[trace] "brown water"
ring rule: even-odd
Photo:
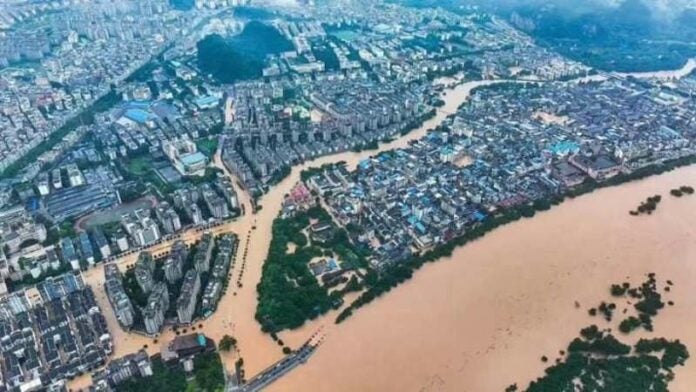
[[[676,282],[674,298],[678,305],[656,320],[656,330],[668,337],[679,337],[696,348],[696,332],[687,331],[696,319],[696,270],[686,259],[696,253],[690,221],[696,218],[696,196],[675,201],[667,196],[657,213],[650,217],[630,218],[627,211],[655,192],[668,193],[670,186],[696,183],[696,168],[689,168],[637,183],[602,191],[570,202],[529,220],[504,227],[478,242],[457,250],[451,259],[430,265],[417,272],[412,280],[360,311],[339,327],[334,326],[335,312],[315,321],[298,330],[281,334],[283,340],[295,348],[321,326],[325,326],[329,338],[311,360],[272,386],[271,390],[286,391],[406,391],[417,390],[497,391],[514,381],[527,381],[541,373],[544,366],[538,359],[543,353],[551,357],[591,321],[586,316],[586,308],[604,299],[608,285],[631,275],[638,281],[639,275],[652,270]],[[256,288],[271,239],[271,225],[279,211],[283,197],[299,179],[302,169],[345,160],[351,168],[377,151],[323,157],[293,169],[290,175],[259,202],[264,207],[256,216],[249,213],[238,220],[215,229],[215,233],[234,231],[240,237],[240,246],[231,284],[217,311],[199,330],[217,341],[227,333],[237,338],[248,375],[253,375],[283,356],[280,348],[260,328],[254,317],[257,302]],[[99,267],[85,274],[85,280],[93,286],[115,339],[115,358],[136,351],[147,344],[152,354],[175,335],[166,330],[155,344],[153,339],[123,332],[117,325],[103,290],[103,270]],[[460,84],[444,96],[446,105],[419,129],[379,149],[397,149],[423,136],[468,98],[472,88],[497,82],[485,81]],[[696,367],[679,370],[674,391],[687,391],[686,385],[696,385]],[[232,370],[236,354],[224,354],[226,369]],[[74,388],[84,387],[90,381],[85,377],[70,384]],[[183,237],[188,243],[196,240],[201,233],[188,232]],[[251,211],[249,198],[239,192],[246,211]],[[134,256],[118,261],[121,268],[134,261]],[[573,302],[578,299],[585,309],[576,311]],[[168,248],[168,243],[152,249],[156,253]],[[248,240],[246,264],[242,258]],[[238,278],[244,287],[236,288]]]
[[[279,214],[283,198],[299,180],[301,172],[310,167],[317,167],[327,163],[344,161],[353,169],[361,160],[379,152],[374,150],[358,153],[349,152],[320,158],[293,168],[291,174],[261,199],[260,204],[263,208],[258,214],[251,214],[251,204],[247,194],[239,189],[240,202],[248,213],[239,219],[216,228],[213,233],[235,232],[239,237],[240,245],[228,293],[222,298],[217,311],[208,319],[201,322],[203,329],[197,329],[216,341],[226,334],[237,337],[240,353],[244,358],[247,374],[252,376],[283,356],[281,348],[266,335],[261,332],[259,325],[254,318],[257,303],[256,285],[260,280],[262,267],[270,245],[272,222]],[[119,327],[104,290],[104,275],[101,266],[84,273],[85,281],[93,287],[98,301],[103,310],[114,339],[115,346],[114,359],[146,347],[151,354],[158,352],[162,344],[168,342],[175,336],[171,330],[165,330],[155,344],[154,339],[131,333],[126,333]],[[446,104],[437,112],[435,117],[425,122],[421,127],[390,143],[381,145],[379,151],[406,147],[410,141],[420,139],[431,129],[438,125],[450,114],[455,112],[460,104],[466,101],[474,87],[492,84],[499,81],[475,81],[460,84],[449,90],[444,98]],[[187,244],[196,241],[203,233],[190,231],[181,236]],[[138,257],[134,254],[116,261],[122,271]],[[75,389],[89,386],[89,377],[81,377],[69,385]],[[166,251],[171,245],[170,241],[148,249],[154,254]],[[226,355],[222,357],[229,371],[234,369],[235,355]],[[309,333],[305,335],[297,334],[290,343],[298,345],[309,337]],[[217,153],[214,164],[226,172]],[[243,255],[247,241],[249,245],[245,264]],[[236,283],[240,275],[243,287],[238,289]],[[458,80],[451,79],[451,84],[457,84]]]
[[[647,272],[656,272],[660,280],[672,279],[676,287],[665,296],[677,304],[666,309],[655,320],[655,335],[680,339],[695,353],[696,347],[696,248],[696,196],[678,199],[667,195],[672,187],[696,182],[696,167],[690,167],[645,180],[599,191],[565,203],[533,218],[508,225],[471,244],[456,250],[452,257],[424,267],[408,282],[366,307],[338,327],[332,325],[333,318],[322,320],[328,326],[326,342],[309,362],[273,385],[270,391],[501,391],[513,382],[526,387],[531,380],[543,374],[542,354],[554,359],[578,333],[579,329],[591,324],[607,325],[601,320],[587,316],[587,309],[609,298],[608,285],[625,281],[640,283]],[[696,360],[690,359],[686,367],[678,368],[670,391],[689,392],[696,388]],[[632,217],[627,213],[648,196],[659,193],[665,196],[657,212],[650,216]],[[292,334],[305,335],[321,321]],[[582,305],[576,310],[575,300]]]
[[[682,68],[674,70],[670,70],[649,72],[625,73],[619,73],[619,75],[624,76],[632,76],[638,78],[668,79],[679,79],[687,76],[695,70],[696,70],[696,59],[692,58],[687,61]]]

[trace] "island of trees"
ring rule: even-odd
[[[672,189],[670,192],[671,195],[675,197],[681,197],[685,195],[692,195],[694,192],[694,188],[690,186],[680,186],[682,187]]]
[[[621,341],[611,334],[611,328],[603,330],[594,324],[581,330],[579,336],[572,340],[553,365],[545,369],[545,375],[530,383],[525,390],[529,392],[551,391],[568,392],[580,390],[595,391],[667,391],[669,382],[673,380],[675,366],[684,365],[689,356],[687,348],[681,341],[652,337],[640,339],[632,346]],[[637,316],[629,316],[620,323],[619,330],[624,334],[628,334],[642,325],[648,331],[652,331],[651,318],[657,315],[664,306],[657,288],[657,280],[652,272],[641,285],[634,287],[627,283],[611,285],[610,292],[615,299],[630,299],[627,303],[635,302],[634,306]],[[507,387],[506,392],[518,392],[518,385],[514,384]],[[609,309],[610,305],[603,302],[603,308]],[[672,282],[667,280],[667,287],[672,287]],[[549,359],[544,355],[541,360],[545,362]]]
[[[279,331],[299,327],[307,320],[313,319],[331,309],[340,307],[343,303],[342,297],[348,292],[361,290],[362,284],[354,277],[350,279],[339,275],[334,279],[326,279],[322,276],[322,285],[309,269],[308,265],[313,258],[334,257],[340,261],[342,271],[357,271],[366,266],[365,251],[356,247],[349,241],[347,232],[333,224],[329,215],[323,208],[317,206],[288,218],[278,218],[273,222],[272,237],[268,256],[263,266],[262,277],[257,287],[259,299],[256,316],[264,331],[274,334]],[[305,233],[313,222],[331,225],[331,234],[323,241],[310,240]],[[342,283],[345,285],[342,289],[328,290]],[[288,244],[294,244],[295,248],[293,252],[288,252]]]
[[[636,208],[636,210],[631,210],[630,213],[631,215],[636,216],[643,214],[651,215],[656,209],[662,199],[661,195],[653,195],[655,196],[649,197]]]

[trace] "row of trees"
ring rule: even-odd
[[[369,303],[412,277],[414,271],[418,270],[426,263],[436,261],[444,257],[449,257],[456,248],[478,239],[496,228],[525,217],[533,217],[537,211],[542,211],[550,209],[552,205],[560,203],[559,199],[555,199],[537,201],[533,203],[508,209],[497,215],[488,218],[470,229],[463,235],[430,251],[420,255],[416,255],[409,259],[400,263],[388,266],[382,271],[371,271],[366,275],[365,282],[367,290],[362,294],[348,307],[343,310],[336,319],[336,323],[340,323],[352,315],[355,310]]]
[[[301,326],[305,320],[312,319],[330,310],[332,301],[326,289],[320,286],[308,267],[308,263],[312,258],[323,256],[323,251],[315,246],[307,246],[301,247],[293,241],[306,242],[306,240],[298,240],[299,235],[304,228],[309,226],[310,213],[301,213],[294,217],[285,219],[278,218],[274,222],[272,228],[272,238],[268,255],[263,267],[261,280],[257,286],[259,300],[256,313],[256,317],[265,332],[275,332],[288,328],[295,328]],[[286,254],[287,246],[291,241],[299,247],[291,254]]]

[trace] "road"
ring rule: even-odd
[[[238,342],[238,353],[221,355],[227,370],[234,369],[234,363],[239,356],[243,357],[247,373],[254,374],[260,372],[270,363],[275,363],[283,357],[281,349],[270,337],[262,332],[255,318],[257,299],[256,284],[260,281],[263,263],[266,259],[272,235],[272,224],[281,209],[283,198],[300,179],[300,173],[308,168],[344,161],[351,170],[361,161],[382,151],[406,147],[409,142],[421,138],[430,130],[441,124],[448,114],[452,113],[467,100],[474,88],[505,82],[507,80],[483,80],[456,84],[442,95],[445,104],[437,113],[435,117],[427,121],[419,128],[389,143],[381,144],[378,151],[348,152],[322,157],[293,167],[289,176],[273,187],[261,200],[262,209],[253,214],[252,201],[248,193],[239,187],[237,179],[222,163],[220,150],[215,153],[212,164],[230,178],[239,198],[240,205],[246,213],[234,221],[224,223],[210,230],[214,234],[233,232],[237,234],[241,244],[238,248],[237,261],[233,269],[230,287],[220,301],[217,311],[207,319],[198,324],[196,330],[204,333],[217,342],[225,335],[234,336]],[[91,285],[106,318],[115,343],[114,358],[135,352],[144,347],[151,354],[159,352],[161,343],[169,342],[175,335],[171,330],[165,330],[156,341],[151,338],[126,332],[119,327],[105,293],[103,267],[99,266],[84,273],[85,282]],[[300,347],[308,337],[294,332],[283,334],[283,340],[291,347]],[[189,229],[176,238],[190,244],[200,239],[204,231]],[[175,239],[171,239],[145,249],[155,255],[167,253]],[[112,261],[123,270],[137,259],[137,252]],[[88,376],[71,382],[70,388],[79,389],[89,385]]]
[[[227,392],[255,392],[260,391],[285,375],[297,367],[307,362],[323,342],[325,336],[320,333],[321,329],[316,333],[309,337],[309,339],[296,350],[282,358],[253,377],[243,385],[240,386],[228,384],[226,388]]]
[[[262,267],[267,255],[272,235],[272,225],[281,208],[284,197],[300,179],[300,173],[309,168],[342,161],[350,168],[356,167],[359,162],[383,151],[406,147],[410,142],[421,138],[430,130],[441,124],[449,113],[456,111],[459,106],[466,101],[475,88],[503,82],[505,80],[486,80],[460,83],[450,89],[442,96],[445,104],[432,119],[426,121],[417,129],[389,143],[380,145],[379,150],[357,152],[347,152],[318,158],[293,167],[289,176],[273,187],[260,201],[262,209],[253,215],[252,199],[238,184],[237,178],[223,165],[220,150],[215,153],[212,164],[230,178],[239,198],[240,204],[246,212],[237,220],[223,224],[211,230],[214,234],[229,232],[237,233],[241,245],[238,249],[237,261],[232,272],[230,288],[221,299],[216,312],[197,326],[197,331],[201,331],[216,342],[225,335],[234,336],[238,342],[238,353],[221,355],[227,371],[234,369],[234,363],[239,356],[243,356],[246,370],[249,374],[255,374],[283,357],[281,347],[262,331],[255,317],[257,302],[256,284],[261,280]],[[93,287],[97,300],[102,308],[115,343],[113,357],[117,358],[144,348],[151,354],[159,352],[161,344],[170,341],[176,335],[168,328],[155,340],[151,338],[123,331],[118,324],[105,293],[103,267],[99,266],[84,273],[85,281]],[[306,340],[308,335],[284,334],[283,339],[289,347],[300,347]],[[176,238],[191,244],[198,240],[204,232],[191,228]],[[146,249],[155,255],[166,253],[175,240],[168,240]],[[122,270],[137,260],[137,252],[112,261]],[[74,389],[88,386],[90,381],[80,380],[69,385]]]
[[[243,275],[242,267],[245,263],[246,257],[244,256],[255,221],[255,217],[252,213],[252,201],[247,193],[238,187],[236,179],[224,166],[221,159],[221,151],[217,151],[213,160],[214,166],[221,169],[231,180],[239,199],[240,206],[246,213],[236,219],[205,230],[198,228],[191,228],[173,238],[166,240],[127,255],[116,258],[108,263],[117,265],[121,271],[125,271],[127,267],[135,262],[141,251],[147,251],[156,256],[166,255],[169,251],[174,242],[181,240],[188,244],[192,244],[199,240],[204,233],[208,232],[215,235],[232,232],[238,235],[242,246],[238,247],[238,261],[232,271],[233,277],[227,294],[221,298],[221,305],[217,314],[221,313],[223,303],[228,304],[233,300],[236,277]],[[161,342],[168,342],[176,335],[170,330],[165,330],[157,340],[144,336],[127,332],[120,328],[105,292],[103,265],[99,265],[83,273],[84,281],[92,287],[98,302],[105,316],[115,344],[113,358],[117,358],[136,351],[147,346],[147,350],[151,355],[160,351]],[[227,316],[209,318],[201,323],[207,327],[204,331],[208,336],[217,339],[230,332],[232,325],[231,319]],[[81,377],[70,384],[73,389],[83,388],[89,385],[90,381],[88,377]]]

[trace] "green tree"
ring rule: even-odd
[[[219,349],[222,351],[229,351],[233,348],[236,347],[237,341],[235,338],[229,335],[224,335],[220,341],[219,344]]]

